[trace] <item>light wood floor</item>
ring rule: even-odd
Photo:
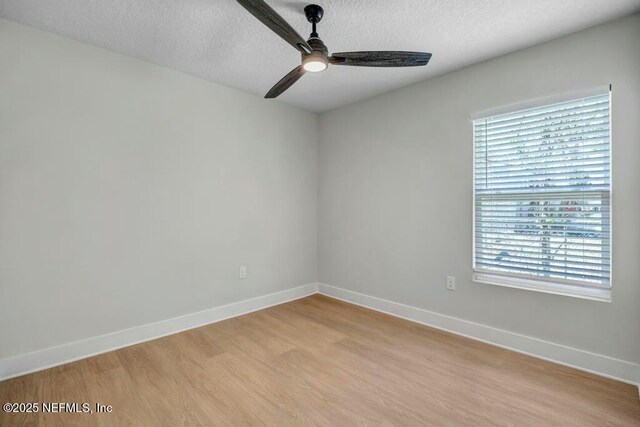
[[[567,368],[316,295],[294,302],[0,383],[0,402],[98,402],[114,406],[112,414],[0,414],[0,425],[244,425],[335,425],[342,426],[365,425],[504,425],[567,426],[640,425],[640,402],[636,387]]]

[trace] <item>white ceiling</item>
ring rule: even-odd
[[[427,67],[390,69],[330,66],[324,73],[308,73],[276,101],[270,100],[264,102],[283,102],[317,112],[324,111],[484,60],[548,40],[640,10],[640,0],[318,0],[326,15],[317,30],[331,52],[361,50],[413,50],[430,52],[434,55]],[[0,17],[26,24],[181,71],[202,78],[263,96],[276,82],[300,62],[299,53],[232,0],[0,0]],[[305,39],[311,31],[302,9],[309,1],[288,0],[267,0]]]

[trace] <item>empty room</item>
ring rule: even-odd
[[[400,0],[396,1],[182,0],[0,0],[0,426],[358,426],[640,426],[640,0]]]

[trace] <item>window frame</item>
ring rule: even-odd
[[[614,186],[613,175],[613,120],[612,85],[601,86],[544,97],[481,111],[470,116],[472,148],[472,251],[472,282],[565,296],[605,302],[611,302],[613,289],[613,191]],[[476,146],[474,122],[483,119],[504,114],[515,113],[521,111],[594,96],[609,94],[609,167],[610,179],[608,196],[609,216],[609,287],[602,287],[582,285],[573,281],[560,279],[548,279],[526,274],[509,273],[493,274],[483,271],[476,271]]]

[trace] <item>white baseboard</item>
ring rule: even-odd
[[[381,312],[497,346],[581,370],[635,385],[640,385],[640,364],[630,362],[558,344],[473,322],[390,301],[324,284],[318,283],[318,292],[324,295]]]
[[[318,293],[381,312],[497,346],[635,385],[640,384],[640,365],[630,362],[538,339],[477,323],[320,283],[314,283],[182,316],[29,353],[0,359],[0,381],[38,371],[183,331],[263,309]]]
[[[61,345],[25,354],[0,359],[0,381],[60,365],[165,336],[266,308],[308,296],[317,293],[317,284],[313,283],[298,287],[221,306],[190,314],[87,339]]]

